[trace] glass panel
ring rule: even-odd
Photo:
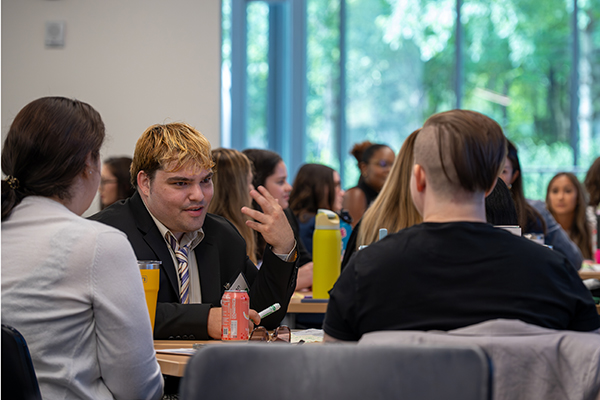
[[[339,14],[340,0],[308,0],[307,5],[307,77],[308,85],[307,108],[307,131],[306,146],[307,162],[325,164],[339,171],[339,157],[337,153],[336,134],[339,128],[340,65],[340,35]]]
[[[549,0],[541,2],[532,2],[528,0],[468,0],[463,3],[462,17],[465,33],[465,76],[464,107],[479,111],[493,118],[502,125],[506,135],[517,146],[523,173],[525,195],[529,198],[540,199],[545,198],[546,185],[557,169],[571,170],[573,163],[573,151],[570,145],[570,99],[569,95],[572,58],[570,28],[572,9],[565,0]]]
[[[221,146],[227,148],[231,147],[231,59],[231,4],[231,0],[222,0],[222,55],[221,88]]]
[[[267,133],[267,83],[269,70],[268,59],[269,5],[265,2],[254,1],[248,3],[247,12],[247,126],[246,147],[253,148],[267,148],[268,144]]]
[[[433,113],[454,108],[456,103],[453,87],[455,18],[454,0],[415,0],[395,1],[373,0],[367,1],[347,0],[347,105],[346,112],[348,149],[342,155],[346,176],[344,186],[348,187],[356,185],[359,174],[356,160],[347,153],[354,144],[366,140],[388,144],[397,153],[406,137],[423,123],[426,118]]]
[[[580,140],[579,146],[581,158],[579,164],[585,172],[592,163],[600,154],[600,0],[579,0],[580,11],[578,17],[579,36],[580,40],[579,93],[579,118]],[[582,173],[579,178],[584,178]]]

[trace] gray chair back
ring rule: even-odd
[[[356,400],[362,399],[481,400],[490,399],[490,363],[484,352],[477,347],[428,345],[422,346],[368,346],[360,347],[354,344],[315,344],[301,345],[255,344],[207,346],[194,355],[188,364],[180,389],[181,400],[199,399],[210,400],[240,398],[247,400],[306,400],[333,399]]]

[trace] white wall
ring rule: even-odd
[[[2,142],[16,113],[27,103],[42,96],[62,96],[79,99],[90,104],[99,111],[106,125],[107,137],[102,153],[102,158],[115,155],[131,155],[137,139],[148,126],[157,123],[184,121],[194,126],[206,136],[215,148],[220,144],[220,37],[221,5],[220,0],[3,0],[1,22],[2,57],[1,114]],[[65,46],[61,48],[46,48],[44,42],[45,21],[65,21]],[[97,200],[92,207],[97,207]]]

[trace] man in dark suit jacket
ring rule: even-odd
[[[281,304],[281,310],[266,318],[263,324],[268,328],[276,327],[285,315],[289,301],[294,290],[297,271],[296,246],[293,233],[282,209],[263,187],[251,191],[252,197],[261,204],[263,212],[245,208],[241,211],[255,220],[247,223],[265,236],[270,244],[265,251],[264,260],[260,270],[247,258],[245,242],[233,225],[224,218],[207,213],[213,190],[211,177],[213,165],[209,141],[187,124],[155,125],[147,129],[137,143],[132,165],[132,180],[138,191],[130,198],[116,203],[90,218],[108,224],[125,232],[139,260],[161,260],[160,283],[154,333],[155,339],[198,339],[221,338],[221,297],[230,284],[243,275],[250,289],[251,319],[257,324],[260,320],[255,310],[261,310],[277,302]],[[185,246],[189,247],[188,274],[185,278],[178,272],[179,262],[176,250]],[[176,249],[172,249],[169,241],[172,235],[176,240]],[[189,283],[189,290],[184,298],[183,289]]]

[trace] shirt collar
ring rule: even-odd
[[[203,240],[205,235],[202,227],[200,229],[192,232],[188,232],[184,233],[184,234],[179,242],[179,246],[182,247],[188,245],[189,249],[192,250]],[[170,246],[167,237],[167,232],[173,233],[160,221],[153,215],[144,202],[143,202],[145,207],[155,223],[161,235],[167,244]]]

